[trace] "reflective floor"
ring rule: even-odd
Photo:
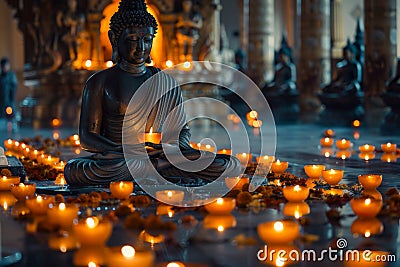
[[[320,139],[327,127],[309,124],[289,124],[276,126],[276,158],[290,163],[287,171],[301,177],[306,177],[303,167],[309,164],[325,164],[327,169],[344,169],[343,184],[356,184],[358,174],[383,174],[383,183],[378,189],[383,195],[389,188],[395,187],[400,191],[400,159],[380,152],[380,145],[389,142],[400,145],[400,134],[389,136],[382,135],[378,129],[343,127],[331,127],[335,132],[335,139],[347,138],[353,143],[352,149],[345,153],[336,149],[335,145],[331,148],[321,148]],[[188,266],[196,266],[188,263],[200,263],[206,266],[266,266],[257,257],[257,253],[264,248],[264,244],[257,236],[256,228],[259,223],[285,218],[282,212],[283,207],[282,203],[278,209],[267,209],[260,212],[236,210],[233,212],[236,222],[236,227],[220,232],[208,230],[200,226],[190,231],[179,226],[172,243],[155,244],[152,248],[156,254],[157,263],[177,260],[186,262]],[[337,209],[342,218],[339,225],[331,224],[325,214],[329,207],[321,201],[308,201],[312,213],[305,216],[311,222],[300,229],[303,234],[313,234],[319,237],[317,241],[309,242],[297,240],[291,249],[308,250],[314,249],[319,253],[324,249],[337,248],[337,240],[343,238],[347,242],[342,251],[335,254],[338,258],[330,260],[327,256],[322,259],[324,266],[381,266],[379,265],[346,265],[339,257],[348,249],[367,248],[386,251],[400,259],[399,218],[379,217],[377,222],[383,225],[383,232],[368,238],[354,234],[352,227],[356,220],[349,205]],[[71,266],[75,251],[64,253],[49,249],[47,245],[47,235],[29,235],[24,233],[24,224],[13,221],[7,214],[2,214],[3,228],[3,245],[22,251],[23,259],[16,266]],[[191,127],[192,141],[196,143],[206,138],[212,139],[218,149],[230,147],[233,142],[237,153],[246,152],[247,138],[254,157],[261,152],[274,150],[273,130],[267,127],[263,130],[248,128],[246,134],[238,130],[238,126],[227,123],[230,134],[228,135],[220,126],[208,123],[193,123]],[[56,132],[61,139],[77,132],[77,129],[36,129],[11,127],[7,130],[0,130],[0,139],[12,138],[17,139],[39,135],[51,138]],[[124,230],[122,224],[116,224],[108,246],[119,245],[126,242],[134,242],[137,233]],[[375,145],[377,151],[366,160],[365,155],[360,155],[358,147],[365,144]],[[188,210],[177,214],[173,219],[178,222],[181,217],[187,214],[192,214],[202,223],[205,215],[197,211]],[[256,245],[239,245],[235,242],[239,234],[256,239]],[[323,263],[317,260],[293,262],[291,266],[319,266]],[[384,266],[399,266],[399,260]],[[154,212],[154,207],[148,209],[145,213]],[[7,129],[7,125],[3,122],[1,129]],[[276,262],[277,266],[284,266]]]

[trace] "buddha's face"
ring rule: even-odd
[[[121,34],[118,41],[118,52],[120,57],[130,63],[135,64],[140,64],[144,63],[149,56],[151,51],[154,34],[154,27],[127,27]]]

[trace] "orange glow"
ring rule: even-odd
[[[113,62],[110,60],[106,62],[106,67],[109,68],[113,66]]]
[[[56,118],[53,118],[51,122],[51,126],[53,127],[57,127],[61,126],[62,123],[60,119]]]
[[[167,60],[166,62],[166,66],[167,68],[171,68],[173,66],[173,62],[171,60]]]
[[[86,68],[90,68],[92,65],[92,61],[90,60],[86,60],[85,62],[85,66]]]
[[[6,114],[8,115],[12,115],[13,111],[12,107],[7,107],[6,110]]]
[[[353,127],[359,127],[361,125],[359,120],[354,120],[353,123]]]

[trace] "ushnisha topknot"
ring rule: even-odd
[[[123,30],[129,27],[153,27],[155,34],[158,27],[157,23],[155,19],[147,10],[147,6],[144,0],[121,0],[119,4],[118,11],[111,16],[110,25],[110,30],[115,33],[116,40],[118,40]]]

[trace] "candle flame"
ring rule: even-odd
[[[121,252],[124,257],[129,258],[133,258],[135,255],[135,250],[132,246],[128,245],[124,245],[121,249]]]
[[[111,61],[107,61],[106,63],[106,67],[109,68],[113,66],[113,62]]]
[[[79,140],[79,135],[78,134],[74,134],[73,137],[74,142],[75,141]]]
[[[92,229],[96,227],[98,225],[99,221],[97,217],[88,217],[86,220],[86,224],[88,228]]]
[[[282,163],[280,161],[279,158],[276,162],[277,165],[278,163],[278,165]]]
[[[171,198],[173,194],[172,191],[168,191],[167,194],[168,197]]]
[[[63,211],[67,208],[66,207],[65,203],[60,203],[59,206],[59,210]]]
[[[281,267],[285,265],[285,258],[282,258],[278,256],[278,257],[275,262],[275,264],[277,267]]]
[[[301,187],[298,185],[297,184],[294,188],[294,191],[297,192],[301,191]]]
[[[38,196],[36,199],[38,203],[41,203],[43,200],[42,196]]]
[[[150,134],[153,133],[153,127],[151,127],[149,132]]]
[[[294,213],[294,217],[297,219],[299,219],[301,217],[300,212],[296,210]]]
[[[65,253],[67,250],[66,246],[64,245],[60,245],[59,250],[63,253]]]
[[[371,204],[371,200],[372,199],[369,198],[365,199],[365,203],[364,201],[365,205],[370,205]]]
[[[10,139],[9,138],[7,142],[10,146],[12,144],[12,140]]]
[[[367,239],[368,238],[371,236],[371,232],[367,230],[364,235]]]
[[[24,188],[25,186],[25,184],[21,183],[19,183],[19,187],[20,187]]]
[[[242,157],[246,157],[247,155],[247,153],[242,153]]]
[[[218,198],[216,202],[218,205],[222,205],[224,202],[225,201],[221,198]]]
[[[24,150],[26,148],[26,144],[24,143],[22,143],[21,146]]]
[[[6,211],[8,209],[8,205],[7,202],[4,202],[3,205],[3,209]]]
[[[97,267],[98,266],[95,262],[91,261],[88,263],[88,267]]]
[[[224,226],[220,225],[217,227],[217,231],[219,232],[223,232],[224,230]]]
[[[166,63],[166,67],[170,68],[171,67],[173,66],[173,62],[171,60],[167,60]]]
[[[342,139],[341,142],[343,144],[345,144],[347,140],[346,139]]]
[[[122,189],[124,188],[124,183],[122,180],[119,184],[119,188]]]
[[[17,146],[18,147],[20,143],[17,141],[15,142],[15,146]]]
[[[327,143],[331,140],[329,139],[331,138],[327,137],[323,140]]]
[[[387,142],[387,147],[389,147],[390,148],[392,144],[389,142],[388,144]]]
[[[169,212],[168,210],[168,217],[171,218],[173,217],[174,213],[171,209]]]
[[[7,178],[8,177],[4,176],[2,178],[3,181],[7,180]]]
[[[274,223],[274,230],[279,232],[283,231],[284,227],[282,222],[280,221],[278,221]]]

